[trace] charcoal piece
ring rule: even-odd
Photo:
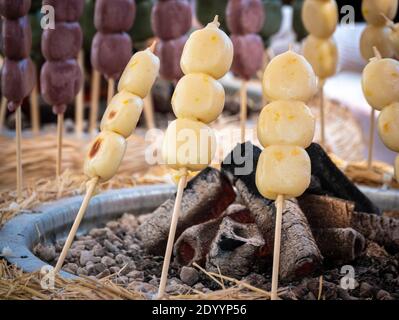
[[[231,185],[226,177],[218,170],[211,168],[206,168],[194,178],[190,181],[184,191],[181,206],[181,214],[178,222],[176,234],[176,239],[181,235],[183,231],[190,227],[219,217],[224,211],[235,199],[236,195]],[[144,245],[145,251],[155,254],[164,254],[172,216],[175,200],[174,196],[161,205],[145,222],[138,227],[137,232],[137,237],[141,239]]]
[[[235,278],[240,278],[247,275],[252,271],[258,256],[259,249],[265,244],[261,233],[257,225],[253,223],[250,224],[240,223],[227,216],[223,218],[216,236],[212,243],[210,250],[206,258],[206,267],[207,271],[218,273]]]
[[[227,26],[230,32],[234,34],[239,34],[258,33],[262,29],[264,22],[265,17],[263,7],[262,0],[229,0],[226,9],[226,18]]]
[[[154,6],[152,10],[151,21],[153,30],[155,35],[162,40],[169,40],[174,39],[180,37],[185,34],[190,30],[192,23],[192,13],[190,4],[184,0],[171,0],[169,1],[158,1]]]
[[[393,253],[399,253],[399,219],[375,215],[376,214],[371,214],[355,212],[352,219],[352,228],[353,228],[362,234],[368,239],[373,241],[385,247],[389,251]]]
[[[44,5],[49,5],[54,8],[55,18],[57,22],[78,22],[83,13],[85,4],[85,0],[43,0],[42,3]]]
[[[108,78],[118,79],[130,60],[132,53],[132,42],[128,34],[126,33],[105,34],[98,32],[93,39],[91,55],[91,62],[93,67]]]
[[[72,59],[64,61],[48,61],[43,65],[40,78],[41,88],[41,92],[46,103],[52,106],[65,105],[73,102],[82,85],[82,75],[81,70],[76,60]]]
[[[160,59],[161,64],[160,67],[160,74],[163,78],[171,81],[175,81],[180,79],[183,75],[180,65],[180,60],[183,50],[185,44],[187,40],[187,36],[183,36],[176,39],[168,40],[162,40],[157,43],[156,50],[156,54]]]
[[[26,15],[27,15],[31,6],[31,0],[0,0],[0,15],[3,16],[8,19],[17,19]]]
[[[255,76],[257,71],[261,69],[263,65],[263,58],[264,50],[262,38],[259,35],[255,34],[238,35],[232,34],[231,38],[234,48],[234,55],[232,67],[232,70],[235,75],[243,79],[248,80],[254,76]]]
[[[52,61],[61,60],[75,59],[78,55],[83,43],[83,34],[79,23],[70,23],[60,22],[55,24],[55,29],[47,29],[43,31],[41,44],[42,52],[46,60]]]
[[[334,263],[347,263],[351,262],[361,255],[364,251],[366,242],[363,235],[351,228],[322,228],[318,229],[312,229],[316,242],[322,254],[327,262]]]
[[[354,203],[349,201],[327,196],[311,195],[313,194],[307,194],[298,198],[299,205],[307,218],[311,228],[349,228],[352,223],[352,218],[354,211]]]
[[[177,262],[182,265],[192,265],[194,262],[200,265],[204,264],[207,253],[208,254],[212,241],[215,237],[219,229],[219,226],[225,216],[229,216],[231,219],[240,223],[254,223],[254,220],[250,216],[248,209],[241,205],[233,204],[227,208],[225,212],[219,217],[201,224],[195,225],[185,230],[177,240],[174,248],[174,252]]]
[[[17,61],[6,58],[3,65],[2,72],[1,82],[3,95],[7,98],[8,101],[16,102],[18,106],[21,104],[23,99],[27,97],[31,92],[35,84],[35,68],[33,63],[31,59],[29,58]],[[10,107],[14,109],[15,104],[11,104]]]
[[[260,153],[260,149],[249,142],[237,145],[235,149],[226,158],[222,164],[222,172],[226,174],[235,184],[237,190],[243,202],[250,211],[265,240],[265,244],[260,254],[270,259],[273,253],[275,221],[275,207],[273,202],[261,196],[256,188],[255,179],[255,170]],[[282,231],[280,261],[280,275],[281,279],[288,280],[307,275],[320,267],[322,261],[322,257],[312,234],[306,218],[295,200],[286,200],[285,202],[282,223]]]
[[[310,157],[312,168],[312,175],[317,177],[323,190],[323,194],[331,195],[332,196],[354,202],[356,211],[371,213],[380,214],[380,210],[358,189],[332,161],[320,145],[313,143],[306,149]]]
[[[134,21],[136,13],[136,5],[134,0],[97,0],[95,6],[94,24],[97,30],[104,33],[111,33],[128,32],[132,28]]]
[[[29,57],[32,44],[32,32],[30,23],[28,15],[18,19],[12,20],[4,19],[2,26],[2,36],[3,54],[7,57],[14,60],[21,60]]]

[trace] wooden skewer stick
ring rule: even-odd
[[[321,140],[321,144],[325,149],[325,108],[324,89],[324,80],[321,80],[320,95],[320,120]]]
[[[152,96],[150,91],[148,95],[144,98],[144,114],[147,126],[148,129],[152,129],[156,127],[155,123],[154,110]],[[153,53],[154,53],[156,48],[157,40],[154,40],[149,47],[149,50]]]
[[[246,81],[242,81],[240,92],[240,122],[241,138],[241,142],[244,143],[245,142],[246,132],[247,112],[247,83]]]
[[[165,291],[166,284],[168,276],[169,267],[172,254],[173,246],[175,238],[177,223],[180,215],[181,207],[181,203],[183,192],[187,182],[187,171],[181,177],[179,181],[178,186],[174,207],[168,239],[164,260],[161,277],[159,289],[158,294],[158,299],[162,299],[164,295]]]
[[[83,133],[83,129],[84,123],[83,125],[84,117],[84,90],[85,86],[84,84],[84,80],[81,88],[75,100],[75,130],[78,137],[81,137]],[[84,54],[83,50],[80,50],[78,58],[79,65],[81,69],[83,76],[83,80],[85,77]]]
[[[92,197],[99,180],[99,178],[97,177],[90,180],[87,185],[87,190],[84,198],[80,208],[74,222],[69,234],[65,243],[62,251],[55,267],[54,272],[56,275],[60,271],[65,260],[68,250],[69,250],[74,239],[80,224],[84,216],[88,206],[89,202]]]
[[[113,78],[109,78],[108,80],[108,84],[107,99],[107,105],[109,105],[115,93],[115,80]]]
[[[153,102],[151,92],[144,98],[144,113],[148,129],[152,129],[156,127],[155,124],[153,106]]]
[[[276,208],[275,234],[274,243],[273,265],[272,276],[271,300],[278,300],[278,294],[277,296],[278,286],[279,271],[280,255],[281,235],[282,217],[284,206],[284,196],[279,194],[275,202]]]
[[[99,107],[100,91],[101,79],[101,75],[98,71],[94,69],[92,73],[91,92],[91,100],[90,119],[89,132],[91,135],[95,131],[97,127],[97,123]]]
[[[22,197],[23,180],[22,171],[22,151],[21,147],[22,133],[22,115],[21,106],[19,106],[16,110],[16,119],[15,117],[16,125],[15,127],[16,131],[16,155],[17,165],[16,169],[17,179],[17,199],[21,199]]]
[[[59,178],[61,174],[62,164],[62,149],[63,141],[64,121],[64,113],[60,113],[58,114],[57,115],[57,147],[56,168],[56,175],[57,179]]]
[[[370,120],[370,130],[368,148],[367,170],[371,170],[372,166],[373,158],[374,140],[375,124],[375,109],[373,108],[371,109]],[[379,51],[378,51],[377,47],[373,47],[374,54],[377,59],[381,59],[382,57]]]
[[[34,135],[38,135],[40,131],[40,113],[39,108],[38,93],[38,89],[37,85],[35,85],[30,96],[30,101],[31,119],[31,123],[32,131]]]
[[[370,120],[370,132],[368,150],[368,157],[367,166],[368,170],[371,170],[372,166],[373,158],[374,138],[375,124],[375,109],[373,108],[371,109]]]
[[[3,96],[1,100],[0,113],[0,131],[1,133],[4,127],[5,120],[7,109],[7,99]]]

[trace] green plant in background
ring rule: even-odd
[[[142,42],[152,37],[153,37],[153,33],[151,25],[151,13],[154,2],[153,0],[136,0],[136,15],[135,19],[134,24],[130,32],[130,35],[133,41],[134,46],[136,47],[136,42]]]
[[[40,23],[42,16],[41,12],[40,11],[40,5],[39,8],[34,11],[31,9],[29,16],[30,21],[32,30],[32,42],[31,57],[35,63],[35,64],[39,66],[43,63],[44,59],[41,52],[41,43],[42,29]]]
[[[198,20],[202,25],[206,26],[209,22],[213,21],[215,15],[219,16],[220,27],[223,31],[228,33],[228,30],[225,19],[225,13],[228,0],[196,0],[196,16]]]
[[[261,31],[260,30],[260,34],[263,40],[264,44],[266,48],[270,46],[270,38],[280,30],[281,25],[283,17],[282,8],[282,4],[281,0],[262,0],[265,13],[265,22]]]
[[[96,32],[96,30],[94,24],[94,22],[95,0],[86,0],[85,3],[84,11],[82,16],[80,22],[84,37],[83,48],[86,54],[90,52],[91,50],[91,46],[92,40]]]
[[[297,41],[300,41],[305,38],[308,34],[306,30],[302,21],[302,8],[304,1],[305,0],[294,0],[292,5],[293,7],[293,28],[297,36]]]

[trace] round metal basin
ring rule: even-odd
[[[11,263],[16,265],[26,272],[34,272],[49,264],[36,257],[32,252],[34,247],[40,242],[54,242],[58,239],[66,238],[81,204],[83,196],[76,196],[41,206],[32,212],[19,215],[9,221],[0,231],[0,254],[5,247],[11,249],[11,255],[4,257]],[[84,218],[77,233],[82,234],[95,227],[103,225],[108,221],[116,219],[126,212],[138,215],[151,212],[175,193],[175,185],[156,185],[108,191],[100,194],[92,198]],[[74,276],[62,271],[63,276],[69,278]]]
[[[53,243],[58,239],[66,238],[83,199],[82,195],[43,205],[32,212],[19,215],[9,221],[0,231],[0,252],[5,248],[9,248],[12,254],[6,258],[10,263],[15,264],[26,272],[33,272],[39,270],[47,264],[32,253],[33,248],[40,242],[49,242]],[[93,197],[77,234],[83,234],[95,227],[103,225],[108,221],[116,219],[126,212],[138,215],[151,212],[175,193],[176,189],[174,185],[155,185],[108,191]],[[399,210],[399,191],[384,190],[362,187],[362,191],[378,206],[383,210]],[[64,277],[70,278],[75,276],[65,272],[61,272]]]

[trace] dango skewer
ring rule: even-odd
[[[127,144],[126,139],[132,134],[135,129],[143,109],[143,103],[142,99],[147,95],[154,83],[159,71],[159,60],[150,48],[133,55],[121,77],[118,87],[118,92],[113,98],[107,108],[101,122],[101,131],[91,144],[85,159],[84,168],[84,172],[90,179],[87,184],[87,191],[81,206],[63,248],[54,270],[55,274],[60,271],[65,260],[68,251],[71,245],[98,183],[107,181],[115,175],[119,167],[125,153]]]
[[[181,69],[185,75],[177,84],[172,99],[172,106],[177,119],[168,126],[165,135],[162,150],[162,155],[166,164],[177,172],[178,187],[171,222],[158,293],[158,300],[164,297],[177,225],[180,214],[182,195],[187,182],[188,171],[199,171],[207,167],[211,161],[216,151],[216,141],[213,131],[207,124],[215,120],[223,111],[225,94],[223,87],[217,80],[224,76],[230,69],[233,58],[233,46],[231,40],[219,27],[218,16],[204,28],[193,32],[185,44],[181,58]],[[188,156],[186,153],[187,143],[190,148]]]

